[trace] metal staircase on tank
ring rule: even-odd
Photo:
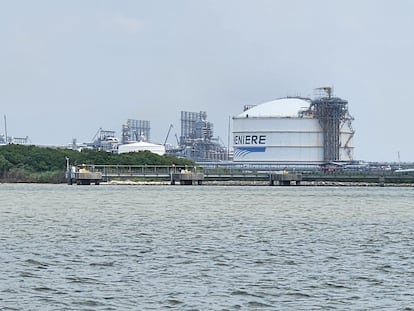
[[[326,96],[320,97],[312,101],[310,108],[313,114],[319,121],[323,132],[324,142],[324,161],[327,162],[340,160],[340,135],[341,129],[347,121],[351,132],[350,134],[352,138],[354,132],[350,123],[353,118],[349,115],[348,106],[348,101],[332,96],[332,87],[324,87],[315,89],[326,92]],[[350,138],[344,145],[344,149],[350,149],[348,145]],[[348,154],[350,154],[350,150],[347,150]]]

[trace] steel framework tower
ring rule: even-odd
[[[213,124],[207,121],[207,113],[203,111],[199,113],[195,112],[191,112],[181,111],[181,135],[180,139],[182,144],[183,144],[189,140],[194,139],[200,140],[204,142],[208,142],[212,140],[213,136]]]
[[[181,111],[181,126],[180,147],[182,148],[183,156],[197,161],[216,160],[220,160],[225,159],[226,153],[222,145],[219,144],[213,137],[213,124],[207,121],[207,113],[203,111],[197,112],[193,112]]]
[[[150,121],[144,120],[142,120],[128,119],[126,125],[125,123],[122,127],[122,143],[126,143],[134,141],[139,141],[141,140],[150,141]]]
[[[353,119],[350,115],[348,109],[348,101],[336,97],[332,97],[332,87],[324,87],[316,89],[326,91],[327,96],[318,98],[312,101],[310,108],[314,116],[318,119],[323,131],[324,143],[324,161],[327,162],[340,160],[340,147],[343,147],[350,154],[351,150],[347,146],[354,133],[352,129],[351,122]],[[340,146],[340,130],[347,121],[348,125],[352,132],[350,137],[344,146]]]

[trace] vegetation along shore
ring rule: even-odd
[[[101,165],[185,165],[194,166],[194,162],[188,160],[166,155],[162,156],[147,151],[134,153],[114,154],[103,151],[89,150],[85,149],[81,151],[82,152],[66,149],[46,148],[42,147],[9,144],[0,147],[0,182],[43,183],[65,183],[66,157],[70,158],[71,163]]]
[[[184,159],[166,155],[162,156],[147,151],[131,153],[117,154],[100,151],[85,149],[79,152],[75,150],[10,144],[0,147],[0,183],[66,183],[65,173],[66,169],[66,158],[70,158],[71,163],[75,164],[100,165],[126,165],[137,166],[141,165],[168,166],[195,166],[194,162]],[[303,172],[300,186],[414,186],[414,174],[401,175],[390,172],[383,174],[373,174],[363,172],[342,174],[326,174],[322,172]],[[205,173],[203,184],[208,185],[247,185],[260,186],[269,184],[267,177],[263,176],[255,178],[221,178],[217,171],[210,171],[200,168],[199,171]],[[124,184],[147,185],[160,185],[169,184],[169,180],[145,178],[127,180],[106,180],[108,184],[120,185]],[[226,174],[225,170],[221,173]]]

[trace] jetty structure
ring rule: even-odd
[[[193,172],[189,171],[180,171],[182,172],[175,173],[171,173],[171,185],[175,185],[176,182],[179,182],[180,185],[201,185],[204,179],[204,174],[202,173]]]
[[[99,185],[103,180],[102,176],[102,172],[95,170],[93,165],[84,165],[86,164],[78,165],[70,165],[70,161],[68,157],[66,157],[67,168],[66,169],[66,176],[67,184],[70,185],[74,184],[81,185],[88,185],[92,184]]]
[[[375,171],[362,171],[354,170],[348,171],[326,172],[319,170],[302,171],[282,170],[275,170],[270,167],[254,168],[235,167],[231,168],[215,168],[163,165],[89,165],[86,171],[77,170],[70,166],[68,184],[74,184],[85,185],[106,182],[126,181],[134,183],[150,183],[177,185],[255,185],[288,186],[327,185],[377,185],[381,186],[388,185],[414,185],[414,174],[410,171],[401,173],[397,170]]]
[[[285,171],[281,173],[269,173],[269,185],[273,186],[276,182],[277,185],[284,186],[296,185],[300,185],[300,184],[302,180],[302,174],[298,173],[290,173]]]

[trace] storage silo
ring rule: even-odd
[[[251,107],[233,118],[233,138],[234,162],[244,162],[290,164],[319,164],[331,161],[347,161],[352,160],[353,152],[352,142],[353,132],[349,116],[346,109],[346,116],[341,116],[340,120],[328,129],[326,123],[318,113],[317,107],[322,107],[315,104],[315,102],[306,98],[290,97],[275,100]],[[335,158],[327,159],[326,152],[327,147],[339,151],[334,154]],[[327,141],[326,137],[338,137],[332,141]],[[332,128],[336,129],[338,125],[338,130],[332,134]]]

